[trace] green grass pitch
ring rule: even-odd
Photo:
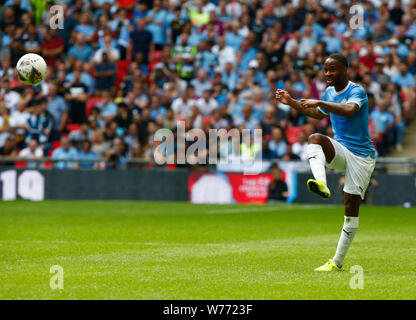
[[[362,206],[360,226],[344,265],[344,272],[316,273],[312,270],[333,256],[343,223],[343,207],[326,205],[264,205],[193,205],[188,203],[115,201],[56,201],[34,202],[0,202],[0,299],[416,299],[416,209]],[[50,289],[50,268],[54,265],[62,266],[64,271],[64,290]],[[350,289],[350,280],[355,275],[349,272],[352,265],[360,265],[364,271],[364,289]]]

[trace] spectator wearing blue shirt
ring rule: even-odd
[[[89,45],[85,43],[85,37],[82,33],[78,33],[76,37],[76,41],[74,45],[68,50],[68,55],[69,57],[73,56],[76,60],[80,60],[83,62],[87,62],[92,58],[94,54],[93,49]]]
[[[217,63],[217,57],[211,50],[212,43],[202,40],[199,44],[198,48],[198,52],[196,56],[196,63],[198,67],[203,69],[206,70],[209,75],[212,76],[214,75],[214,70],[215,66]]]
[[[11,42],[12,38],[13,37],[11,37],[6,33],[2,33],[1,31],[0,36],[0,41],[1,39],[0,44],[2,48],[4,48],[8,47]]]
[[[405,130],[405,121],[404,121],[401,108],[397,108],[394,103],[393,99],[395,92],[388,90],[385,94],[383,103],[387,106],[388,110],[392,115],[394,120],[391,129],[388,133],[388,142],[396,146],[396,149],[400,151],[402,148],[403,138]]]
[[[226,45],[231,47],[236,51],[238,51],[242,49],[240,48],[243,38],[238,32],[239,32],[240,25],[238,21],[234,21],[231,25],[231,31],[228,31],[225,36],[225,41]]]
[[[322,37],[322,41],[326,43],[326,50],[329,54],[330,53],[338,52],[342,50],[342,40],[338,37],[335,34],[334,24],[330,24],[326,27],[326,31],[324,36]]]
[[[166,28],[165,24],[166,12],[161,6],[161,0],[154,0],[153,5],[153,9],[148,12],[146,19],[148,23],[147,26],[147,30],[151,32],[152,34],[153,41],[155,45],[157,50],[161,50],[166,43],[166,35],[165,28]]]
[[[261,89],[256,89],[253,94],[253,112],[252,117],[258,121],[260,123],[264,117],[265,113],[266,106],[266,102],[264,101],[264,97],[263,93]]]
[[[113,120],[116,116],[117,112],[117,107],[115,103],[111,101],[111,96],[109,91],[105,90],[103,91],[102,92],[102,100],[96,106],[99,110],[100,114],[99,115],[98,123],[100,127],[102,127],[107,123],[108,123]]]
[[[82,142],[82,145],[81,150],[78,151],[77,158],[81,160],[96,160],[99,158],[98,157],[95,152],[94,153],[91,149],[92,145],[90,140],[87,139]],[[92,161],[90,162],[80,161],[77,165],[81,168],[90,168],[95,167],[96,163],[96,162]]]
[[[414,52],[410,52],[407,58],[408,64],[408,70],[411,74],[415,75],[416,73],[416,53]]]
[[[256,59],[254,59],[249,62],[248,66],[253,75],[253,80],[254,82],[259,84],[262,85],[265,83],[266,79],[266,77],[263,71],[261,71],[259,67],[260,67],[259,61]]]
[[[248,70],[249,66],[249,64],[251,61],[256,59],[257,50],[254,48],[250,46],[250,43],[248,39],[243,39],[241,43],[241,46],[240,50],[242,54],[241,60],[238,69],[239,72]]]
[[[285,141],[284,133],[282,128],[280,127],[276,127],[272,128],[272,138],[269,142],[269,150],[273,153],[274,157],[275,158],[280,159],[286,154],[287,150],[287,144]]]
[[[378,102],[378,105],[369,115],[373,122],[374,128],[374,139],[376,143],[378,153],[382,156],[386,154],[387,150],[387,144],[389,141],[389,136],[391,137],[393,133],[389,131],[393,128],[394,122],[394,117],[392,113],[387,110],[388,106],[386,98],[383,100]]]
[[[68,118],[68,106],[63,97],[57,94],[57,87],[54,83],[50,83],[48,88],[47,109],[52,116],[54,120],[54,124],[53,129],[51,135],[51,140],[56,141],[54,140],[59,140],[61,134],[65,128]]]
[[[128,133],[124,138],[124,143],[127,145],[128,149],[128,150],[132,150],[135,146],[139,145],[139,129],[137,123],[134,123],[134,122],[130,124],[128,129]]]
[[[402,88],[407,88],[414,87],[415,85],[415,80],[413,75],[409,72],[408,71],[407,65],[403,62],[402,61],[399,65],[399,73],[398,73],[392,77],[392,82],[396,84]]]
[[[249,129],[253,134],[254,130],[254,129],[258,128],[259,122],[253,115],[253,107],[251,102],[247,102],[244,106],[242,112],[243,116],[241,117],[237,117],[234,121],[234,125],[237,127],[242,127],[246,129]]]
[[[206,90],[210,90],[212,89],[212,85],[210,80],[209,80],[207,72],[203,69],[199,69],[197,73],[197,77],[190,82],[190,84],[194,87],[195,91],[195,95],[198,97],[202,96],[204,91]]]
[[[88,63],[84,63],[80,60],[78,60],[74,62],[73,71],[67,74],[65,78],[65,82],[68,83],[73,83],[75,80],[75,73],[77,70],[80,74],[80,80],[83,85],[85,85],[88,89],[88,93],[91,94],[94,92],[95,86],[95,80],[90,73],[87,72],[83,69],[87,69],[86,67],[90,65]]]
[[[223,84],[227,86],[228,90],[230,91],[234,90],[238,82],[238,78],[239,78],[237,73],[234,69],[233,65],[229,62],[227,62],[224,69],[222,70],[221,75],[221,80]]]
[[[364,23],[364,24],[361,28],[357,28],[353,30],[353,34],[352,38],[355,40],[367,40],[371,34],[372,31],[370,26],[368,24]]]
[[[134,23],[138,20],[136,19],[142,19],[146,18],[148,14],[147,5],[146,3],[141,1],[138,6],[138,8],[134,10],[132,18],[132,22]]]
[[[150,116],[152,120],[156,120],[156,118],[160,115],[162,115],[165,119],[166,113],[166,108],[160,104],[160,99],[157,95],[153,95],[151,98],[150,103]]]
[[[343,35],[348,31],[348,27],[345,21],[347,21],[340,12],[338,12],[335,14],[335,18],[334,23],[333,21],[335,35],[339,36]]]
[[[77,150],[73,147],[71,146],[70,141],[68,137],[62,137],[61,140],[61,146],[53,151],[52,155],[52,159],[65,160],[70,160],[75,159],[77,158],[78,154]],[[59,161],[54,164],[55,168],[60,169],[68,169],[77,167],[77,166],[74,162],[68,161]]]
[[[188,45],[197,46],[199,45],[202,40],[207,40],[207,38],[205,34],[204,33],[200,33],[195,29],[193,30],[192,30],[189,36],[187,43]],[[177,44],[180,43],[181,39],[181,36],[178,36],[177,39]]]
[[[30,11],[32,8],[31,4],[29,0],[20,0],[18,4],[20,9],[24,11]],[[5,8],[6,7],[10,6],[13,7],[16,5],[16,1],[14,0],[7,0],[4,4]]]
[[[412,19],[412,18],[410,14],[407,13],[402,16],[402,24],[406,29],[405,36],[415,39],[416,37],[416,24]]]
[[[315,22],[315,19],[313,14],[311,13],[307,13],[305,19],[305,23],[300,29],[301,33],[303,34],[306,27],[309,26],[311,27],[312,31],[312,36],[316,43],[317,42],[318,42],[324,33],[324,28],[319,24]]]
[[[388,42],[388,46],[383,47],[383,51],[382,54],[383,56],[394,53],[391,51],[394,51],[398,56],[402,58],[406,58],[407,57],[409,53],[409,49],[404,43],[400,43],[398,39],[394,38],[390,38]]]
[[[227,91],[223,84],[218,82],[214,84],[213,89],[213,96],[216,100],[217,101],[219,106],[225,105],[227,101]]]
[[[387,109],[387,105],[385,101],[381,101],[377,107],[371,112],[370,116],[374,123],[376,133],[383,135],[387,135],[388,134],[388,130],[392,127],[394,121],[394,117],[393,116]]]
[[[199,42],[198,49],[198,53],[197,53],[195,62],[196,62],[198,68],[201,68],[205,70],[211,76],[215,75],[214,74],[214,69],[217,63],[217,56],[211,50],[212,43],[209,42],[205,40],[203,40]]]
[[[93,40],[96,28],[90,23],[91,19],[90,14],[89,12],[83,12],[80,18],[80,24],[79,24],[75,26],[75,30],[80,33],[83,34],[87,42],[91,42]]]

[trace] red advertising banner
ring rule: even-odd
[[[212,173],[199,173],[195,172],[190,174],[188,183],[189,197],[191,202],[196,203],[255,203],[262,204],[267,202],[268,196],[268,187],[273,178],[273,174],[244,175],[243,173],[224,173],[220,172]],[[282,180],[286,181],[286,174],[282,171]]]

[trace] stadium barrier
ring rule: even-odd
[[[123,200],[172,201],[186,201],[212,203],[267,203],[268,185],[272,177],[269,171],[254,175],[244,175],[240,172],[223,172],[215,170],[196,171],[185,168],[178,168],[171,170],[161,167],[117,170],[73,169],[69,170],[47,169],[23,169],[10,167],[0,167],[0,200],[26,199],[36,201],[47,199],[85,199],[98,200],[102,199]],[[386,173],[376,172],[368,191],[365,202],[369,204],[399,206],[416,206],[416,174]],[[309,172],[296,172],[289,169],[297,163],[285,163],[287,170],[283,169],[283,177],[288,185],[290,193],[289,202],[302,203],[322,203],[322,201],[307,190],[305,182],[312,176]],[[341,205],[343,197],[340,182],[341,174],[328,172],[328,184],[332,191],[332,197],[324,203]],[[229,196],[225,197],[228,191]]]
[[[24,199],[38,201],[46,199],[60,199],[123,200],[173,201],[185,201],[189,198],[187,194],[188,178],[188,171],[183,169],[177,169],[173,171],[155,168],[148,170],[101,170],[79,169],[68,170],[46,169],[28,169],[0,168],[0,180],[1,200],[7,200]]]

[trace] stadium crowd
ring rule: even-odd
[[[284,105],[277,105],[273,95],[276,89],[283,88],[296,98],[321,98],[326,86],[322,63],[327,54],[341,51],[348,59],[350,80],[361,84],[368,93],[370,109],[370,131],[379,155],[385,155],[395,148],[401,149],[404,130],[415,116],[416,30],[416,0],[362,1],[320,0],[198,0],[194,1],[174,0],[139,1],[135,0],[94,0],[56,1],[0,0],[0,156],[29,158],[47,156],[57,159],[107,159],[103,167],[114,168],[124,166],[128,159],[142,158],[152,161],[158,144],[153,138],[159,128],[176,129],[176,120],[184,120],[186,129],[200,128],[207,132],[211,128],[263,129],[262,159],[305,160],[307,138],[313,131],[333,135],[328,117],[320,121],[308,118]],[[19,58],[27,52],[39,53],[49,65],[45,80],[37,86],[22,85],[17,78],[14,66]],[[62,5],[64,12],[63,28],[51,29],[50,21],[59,22],[58,14],[50,10],[55,3]],[[92,167],[97,163],[85,162],[56,162],[57,168]],[[242,153],[254,158],[259,146],[243,144],[239,147]],[[360,26],[360,16],[350,15],[350,7],[357,4],[363,7],[363,22]],[[226,147],[231,154],[234,149],[230,144]]]

